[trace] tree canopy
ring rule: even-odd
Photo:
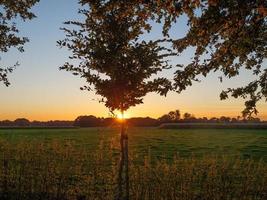
[[[246,108],[243,112],[244,117],[253,113],[257,113],[256,104],[260,99],[267,100],[267,70],[266,66],[267,48],[267,1],[261,0],[223,0],[225,1],[216,0],[177,1],[169,0],[163,1],[150,1],[145,1],[156,11],[161,14],[158,16],[165,21],[163,33],[167,34],[173,22],[182,14],[187,15],[189,30],[184,38],[174,39],[173,45],[180,54],[189,47],[194,47],[195,51],[194,56],[191,63],[176,71],[175,76],[175,87],[178,92],[184,91],[187,87],[192,85],[194,81],[198,81],[200,76],[207,76],[210,72],[221,71],[223,76],[219,78],[222,82],[223,77],[230,78],[239,75],[241,70],[245,69],[251,71],[255,78],[246,86],[235,88],[229,88],[221,93],[220,98],[225,100],[230,95],[236,98],[241,97],[245,99],[245,104]]]
[[[79,12],[86,19],[82,22],[78,21],[69,21],[64,24],[71,26],[63,29],[66,33],[66,38],[58,42],[60,47],[65,47],[73,53],[70,59],[78,61],[79,64],[72,64],[76,62],[67,62],[60,68],[86,79],[88,84],[80,89],[90,90],[94,89],[96,93],[103,97],[100,101],[104,102],[106,107],[112,111],[117,110],[125,111],[132,106],[142,103],[143,97],[150,92],[157,92],[161,95],[166,95],[168,91],[172,89],[172,85],[171,81],[164,77],[159,77],[158,73],[170,67],[167,58],[173,55],[172,49],[167,48],[166,43],[171,42],[164,38],[160,38],[159,40],[149,41],[144,40],[140,37],[151,30],[151,25],[149,24],[147,16],[149,11],[141,4],[137,4],[133,1],[122,1],[81,0],[80,3],[83,7]]]
[[[111,58],[104,63],[112,63],[117,66],[119,71],[125,73],[122,66],[116,64],[121,62],[117,55],[126,55],[131,51],[124,52],[119,48],[112,49],[109,47],[116,44],[122,46],[120,42],[130,43],[136,39],[138,45],[142,44],[137,38],[143,30],[149,31],[151,27],[148,20],[154,20],[159,23],[164,23],[163,28],[163,34],[168,40],[173,42],[173,47],[177,50],[177,54],[181,54],[189,47],[194,47],[194,55],[191,61],[188,65],[181,65],[181,68],[176,71],[173,78],[173,85],[170,79],[159,79],[152,84],[151,82],[145,87],[142,84],[141,88],[148,88],[145,90],[135,90],[130,94],[123,95],[125,104],[125,109],[142,102],[142,97],[148,92],[161,90],[160,94],[166,94],[169,90],[174,89],[179,93],[183,91],[195,81],[199,81],[202,76],[206,77],[209,73],[216,72],[221,72],[220,81],[240,75],[240,70],[245,70],[250,71],[254,78],[248,85],[236,88],[229,88],[221,92],[220,99],[226,99],[230,96],[236,98],[240,97],[245,99],[245,108],[243,112],[243,116],[249,116],[254,113],[257,114],[256,103],[260,100],[267,100],[267,70],[265,64],[267,53],[266,49],[267,33],[267,2],[262,0],[228,0],[224,1],[214,0],[179,1],[169,0],[162,1],[148,0],[137,0],[129,2],[125,1],[94,1],[82,0],[82,5],[87,4],[94,7],[93,9],[80,11],[88,18],[86,23],[67,22],[73,24],[80,26],[82,31],[79,32],[75,31],[71,33],[70,30],[64,30],[72,37],[79,38],[80,43],[86,39],[83,34],[94,26],[98,26],[97,34],[99,38],[104,38],[109,41],[104,49],[110,49],[107,51],[98,51],[98,58],[94,55],[86,58],[87,60],[98,59],[100,55]],[[169,31],[178,18],[183,15],[187,16],[189,30],[183,38],[169,38]],[[124,84],[123,88],[119,87],[129,80],[129,74],[122,80],[110,83],[109,81],[115,78],[102,71],[101,73],[111,78],[102,81],[102,83],[95,84],[98,88],[103,87],[118,88],[119,91],[124,91],[128,86]],[[116,96],[117,99],[109,100],[105,97],[112,96],[113,90],[109,89],[105,91],[97,90],[98,94],[102,95],[107,106],[113,109],[118,106],[121,97]],[[131,37],[111,42],[110,38],[133,27],[139,27],[131,32]],[[117,6],[116,14],[118,22],[111,22],[109,27],[110,33],[104,36],[103,32],[108,29],[104,25],[103,21],[112,20],[111,12],[109,12]],[[158,41],[152,41],[149,43],[145,43],[147,52],[155,49],[158,45]],[[64,69],[75,71],[82,76],[86,77],[85,73],[72,66],[67,64]],[[91,42],[90,47],[91,52],[95,52],[96,48],[100,49],[98,43]],[[72,46],[67,46],[74,50],[73,46],[77,40],[72,40],[70,39],[60,44],[66,44],[71,41]],[[136,54],[131,53],[131,56],[127,55],[128,61],[135,61]],[[94,80],[90,79],[89,83],[91,84],[97,79],[95,74],[89,73]],[[147,78],[161,70],[162,64],[157,70],[150,74],[145,75]],[[74,48],[84,51],[88,43],[80,48],[77,46]],[[148,67],[152,62],[152,59],[145,63]],[[124,21],[130,20],[131,24],[125,25]],[[136,73],[130,75],[134,77],[140,76]],[[125,27],[124,31],[120,28],[123,23]],[[124,68],[128,72],[129,63]],[[74,54],[79,55],[78,50]],[[133,69],[135,64],[131,63]],[[136,83],[131,85],[137,87]],[[158,48],[156,53],[159,56]],[[92,43],[94,44],[94,50],[92,47]],[[97,65],[102,65],[98,61]],[[125,99],[127,95],[130,99]],[[152,52],[150,55],[155,57]],[[74,34],[82,34],[78,36]],[[111,55],[107,53],[113,52]]]
[[[26,20],[30,20],[36,16],[30,11],[30,10],[33,5],[39,1],[40,0],[11,0],[13,1],[7,0],[0,0],[0,53],[4,53],[8,52],[9,49],[13,47],[17,48],[20,52],[24,52],[23,45],[29,40],[25,37],[21,37],[18,35],[19,31],[16,26],[16,23],[14,23],[14,19],[18,18],[18,17],[25,21]],[[2,82],[7,86],[10,84],[8,80],[7,74],[13,71],[14,67],[18,65],[18,63],[17,63],[13,66],[7,66],[9,67],[0,66],[0,82]]]

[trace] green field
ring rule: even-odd
[[[130,158],[129,162],[130,192],[131,199],[142,200],[165,200],[169,199],[198,200],[216,199],[221,200],[240,199],[263,200],[267,199],[267,130],[219,129],[173,129],[169,130],[154,128],[129,128],[129,140]],[[88,128],[86,129],[0,129],[0,199],[18,199],[29,200],[33,199],[48,200],[92,200],[112,200],[117,192],[117,185],[119,153],[119,129],[113,128]]]
[[[131,152],[140,155],[145,155],[149,152],[154,157],[162,158],[163,156],[169,158],[178,153],[180,156],[201,155],[221,155],[230,156],[234,155],[241,156],[241,158],[251,158],[267,160],[267,130],[225,129],[172,129],[172,130],[153,128],[128,128],[129,140],[129,147]],[[38,142],[43,142],[48,143],[52,141],[72,141],[76,146],[85,147],[90,150],[95,149],[101,141],[108,145],[113,142],[116,146],[119,140],[119,129],[113,128],[87,128],[85,129],[4,129],[0,130],[0,138],[8,141],[12,143],[25,142],[31,143]]]

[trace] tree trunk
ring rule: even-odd
[[[125,200],[129,200],[129,164],[128,160],[129,162],[128,153],[128,135],[126,131],[125,132],[125,141],[124,139],[125,143],[124,147],[125,149],[125,180],[126,184],[125,182],[126,191],[125,191],[126,193]]]
[[[118,200],[129,200],[129,176],[128,157],[128,136],[126,130],[125,123],[124,119],[121,123],[121,129],[120,148],[120,160],[118,174],[118,181],[117,185],[118,189],[115,199]]]
[[[123,176],[124,160],[124,139],[122,138],[124,138],[123,134],[124,136],[123,129],[123,125],[121,125],[121,129],[120,144],[120,159],[118,172],[118,176],[117,185],[118,189],[115,199],[118,200],[122,200],[123,194]]]

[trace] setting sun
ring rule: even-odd
[[[122,114],[121,112],[117,112],[116,114],[116,118],[120,120],[126,119],[129,118],[129,114],[126,112],[125,112]]]

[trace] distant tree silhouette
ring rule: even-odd
[[[177,116],[180,116],[181,115],[179,110],[174,111],[171,111],[167,114],[165,114],[158,118],[158,122],[159,124],[168,123],[184,122],[187,123],[258,123],[262,122],[260,118],[256,118],[251,116],[244,118],[239,117],[241,116],[237,116],[237,118],[233,118],[225,116],[221,116],[220,118],[215,117],[211,117],[209,120],[207,117],[197,118],[192,114],[185,112],[183,115],[183,119],[180,117]],[[176,112],[177,118],[171,116],[175,116],[174,112]]]
[[[219,119],[215,117],[212,117],[212,119],[211,117],[209,121],[215,123],[219,121]]]
[[[168,112],[170,113],[168,114],[170,117],[172,121],[178,121],[180,119],[181,115],[179,110],[175,110],[175,111]]]
[[[219,120],[220,122],[229,123],[231,120],[231,118],[229,117],[221,116]]]
[[[65,47],[72,52],[71,59],[80,61],[78,65],[68,62],[60,68],[69,71],[85,79],[88,84],[80,89],[87,90],[95,89],[97,95],[102,96],[101,102],[112,111],[119,110],[122,114],[128,109],[133,106],[143,103],[143,97],[150,92],[156,92],[162,95],[166,95],[172,88],[172,84],[170,80],[164,77],[154,78],[160,72],[170,66],[166,58],[175,54],[167,46],[168,39],[163,38],[152,41],[147,41],[140,38],[142,34],[151,30],[148,15],[150,11],[145,7],[132,1],[119,0],[117,1],[110,0],[106,1],[96,0],[81,0],[80,4],[89,8],[80,10],[79,13],[85,17],[85,21],[71,21],[64,23],[72,28],[62,28],[66,33],[66,39],[58,41],[59,47]],[[129,199],[128,153],[128,137],[125,128],[125,123],[121,123],[121,157],[118,182],[118,190],[117,199]],[[125,182],[124,189],[124,193],[122,187]]]
[[[0,127],[19,127],[17,126],[25,127],[29,127],[27,126],[34,127],[59,127],[61,128],[66,127],[66,128],[75,126],[76,127],[111,127],[120,125],[119,121],[114,118],[110,117],[106,118],[99,118],[92,115],[87,116],[80,116],[75,119],[75,121],[54,120],[46,121],[34,121],[30,122],[30,121],[24,118],[19,118],[14,121],[6,120],[0,121]],[[167,114],[166,114],[157,119],[149,117],[135,117],[127,119],[128,126],[139,127],[147,127],[158,126],[165,123],[225,123],[229,124],[234,123],[263,123],[260,118],[248,117],[250,118],[239,118],[241,117],[233,118],[223,116],[219,118],[213,117],[209,119],[207,117],[197,118],[192,114],[185,113],[185,118],[181,118],[178,120],[174,120],[170,117],[169,113],[171,113],[174,111],[171,111]]]
[[[40,0],[3,0],[1,1],[0,2],[0,36],[1,34],[0,41],[0,53],[5,53],[12,47],[13,47],[17,48],[20,52],[24,52],[23,46],[27,41],[28,43],[28,39],[24,37],[20,37],[18,34],[19,32],[14,21],[15,18],[19,17],[23,20],[30,20],[36,16],[33,13],[29,11],[32,6],[37,2]],[[17,63],[12,67],[6,67],[0,66],[0,82],[3,82],[6,86],[10,85],[9,81],[8,80],[7,74],[12,72],[14,68],[19,64]]]
[[[162,123],[176,122],[180,120],[181,116],[180,111],[178,110],[174,110],[176,111],[171,111],[167,114],[165,114],[159,118],[157,119]]]
[[[109,118],[103,118],[102,121],[102,125],[106,127],[116,125],[118,125],[118,121],[112,117],[107,117]]]
[[[0,125],[3,127],[9,127],[13,126],[13,121],[7,120],[2,120],[4,121],[0,121]]]
[[[195,118],[194,115],[191,114],[186,112],[186,114],[185,112],[183,116],[184,120],[191,120]]]
[[[159,124],[158,121],[158,120],[148,117],[145,118],[141,117],[134,117],[136,118],[131,118],[127,120],[130,127],[131,126],[140,127],[144,127],[155,126]]]
[[[165,114],[160,117],[158,119],[160,123],[166,123],[171,122],[171,117],[167,114]]]
[[[26,127],[31,125],[29,124],[31,124],[29,120],[25,118],[19,118],[14,121],[14,125],[17,126]]]
[[[231,122],[234,123],[238,122],[237,118],[233,118],[235,117],[231,118]]]
[[[80,116],[76,118],[73,125],[75,126],[82,127],[93,127],[102,126],[102,122],[101,119],[96,117],[92,115],[88,116]]]
[[[73,121],[59,120],[49,120],[51,121],[43,122],[42,123],[43,126],[52,127],[69,127],[73,126],[74,122]]]
[[[250,122],[257,123],[261,121],[260,118],[256,118],[251,116],[247,118],[247,121]]]
[[[208,122],[208,118],[207,117],[203,117],[202,120],[204,122]]]

